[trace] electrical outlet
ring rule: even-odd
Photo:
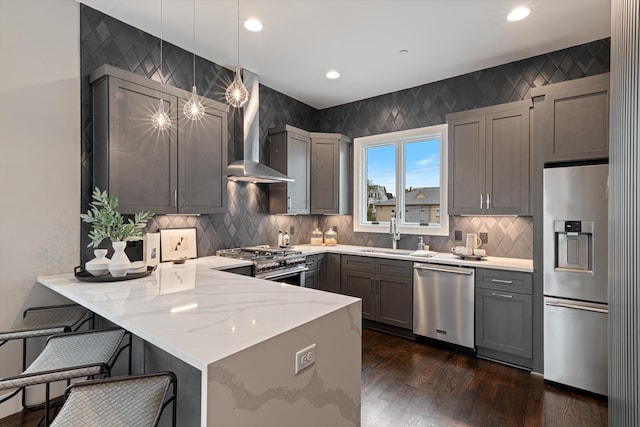
[[[292,224],[290,227],[289,234],[292,235],[294,234],[295,228]]]
[[[315,364],[316,358],[316,345],[315,343],[297,352],[295,356],[295,368],[294,375],[305,369]]]
[[[459,230],[455,230],[454,233],[454,240],[457,241],[461,241],[462,239],[462,232]]]
[[[480,235],[480,239],[483,244],[487,244],[488,242],[488,233],[486,232],[481,232]]]

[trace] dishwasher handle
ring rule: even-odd
[[[414,264],[414,270],[433,271],[437,272],[457,274],[468,275],[474,275],[474,269],[470,268],[451,267],[451,268],[446,267],[442,266],[438,266],[422,264]]]

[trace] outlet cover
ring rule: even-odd
[[[455,230],[454,233],[454,240],[457,241],[461,241],[462,239],[462,232],[459,230]]]
[[[290,227],[289,234],[292,235],[293,235],[295,230],[295,226],[291,225]]]
[[[480,239],[483,244],[487,244],[488,242],[488,233],[486,232],[481,232],[480,235]]]
[[[315,364],[316,358],[316,345],[315,343],[303,349],[296,352],[295,359],[295,367],[294,374],[297,374],[303,370]]]

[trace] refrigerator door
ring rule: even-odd
[[[545,297],[544,316],[544,375],[545,379],[603,395],[607,395],[608,391],[607,340],[607,304],[582,303],[571,300]]]
[[[608,201],[608,164],[551,168],[544,169],[543,255],[544,275],[544,294],[549,296],[607,303],[608,245],[607,217]]]

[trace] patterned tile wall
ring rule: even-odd
[[[609,39],[591,43],[405,90],[319,111],[283,94],[264,86],[260,86],[260,114],[261,160],[268,164],[268,143],[265,132],[271,127],[287,124],[311,131],[337,132],[356,137],[442,123],[446,113],[524,99],[532,87],[607,72],[609,68]],[[169,43],[163,43],[163,63],[160,71],[159,39],[82,4],[80,22],[81,27],[82,119],[82,212],[87,210],[92,186],[92,99],[88,75],[102,64],[109,64],[159,81],[161,75],[168,84],[187,90],[192,86],[192,54]],[[308,242],[313,229],[337,226],[340,243],[382,246],[391,246],[391,240],[388,234],[353,233],[350,216],[273,216],[268,214],[268,186],[229,182],[228,210],[225,214],[194,216],[156,216],[148,227],[148,231],[176,227],[196,227],[198,239],[198,256],[212,255],[217,249],[263,243],[275,244],[278,229],[293,231],[292,244]],[[425,239],[432,249],[445,251],[454,246],[453,231],[474,232],[487,231],[489,235],[488,252],[497,255],[527,258],[532,256],[532,224],[530,218],[492,217],[453,217],[450,223],[451,236]],[[196,57],[196,85],[204,96],[223,102],[223,90],[232,78],[231,71],[202,58]],[[241,113],[230,111],[228,162],[242,158]],[[417,236],[403,236],[399,246],[411,249],[417,246]],[[142,256],[140,244],[127,249],[134,260]],[[83,224],[81,240],[86,247],[88,228]],[[83,262],[93,257],[86,248],[81,255]]]
[[[319,112],[319,128],[325,132],[339,132],[355,137],[391,132],[444,123],[446,114],[466,110],[521,100],[529,97],[530,88],[608,72],[610,63],[610,39],[604,39],[566,49],[408,89],[326,109]],[[428,239],[433,250],[445,251],[454,246],[453,230],[478,233],[488,231],[489,243],[485,246],[489,254],[521,258],[533,258],[533,229],[531,217],[453,217],[450,226],[451,232],[449,237],[432,237]],[[326,217],[322,226],[338,225],[340,242],[391,247],[391,237],[385,234],[354,233],[351,226],[352,218]],[[417,236],[405,236],[401,241],[401,247],[416,248],[418,240]]]
[[[160,67],[160,39],[86,6],[81,4],[80,24],[81,28],[82,119],[82,211],[87,211],[93,186],[92,173],[93,152],[92,119],[92,96],[88,75],[104,63],[159,81],[163,80],[170,85],[191,91],[193,73],[192,54],[167,42],[163,43],[162,71]],[[278,228],[296,231],[291,241],[295,243],[307,240],[315,220],[311,217],[289,217],[268,215],[268,186],[229,182],[228,187],[228,210],[225,214],[194,216],[156,216],[147,227],[147,231],[153,232],[161,228],[196,227],[199,256],[212,255],[218,249],[262,243],[276,244]],[[261,161],[268,163],[268,151],[267,130],[272,127],[288,124],[305,129],[317,129],[317,110],[261,84],[260,89],[260,123]],[[232,73],[227,69],[197,56],[196,61],[196,84],[201,95],[224,103],[224,89],[232,80]],[[231,109],[229,119],[228,162],[243,158],[242,123],[242,112]],[[142,255],[141,243],[126,249],[132,259],[140,259]],[[87,235],[89,228],[83,223],[81,239],[83,249],[88,243]],[[82,263],[92,257],[92,251],[85,248],[81,256]],[[109,242],[103,242],[105,248]]]

